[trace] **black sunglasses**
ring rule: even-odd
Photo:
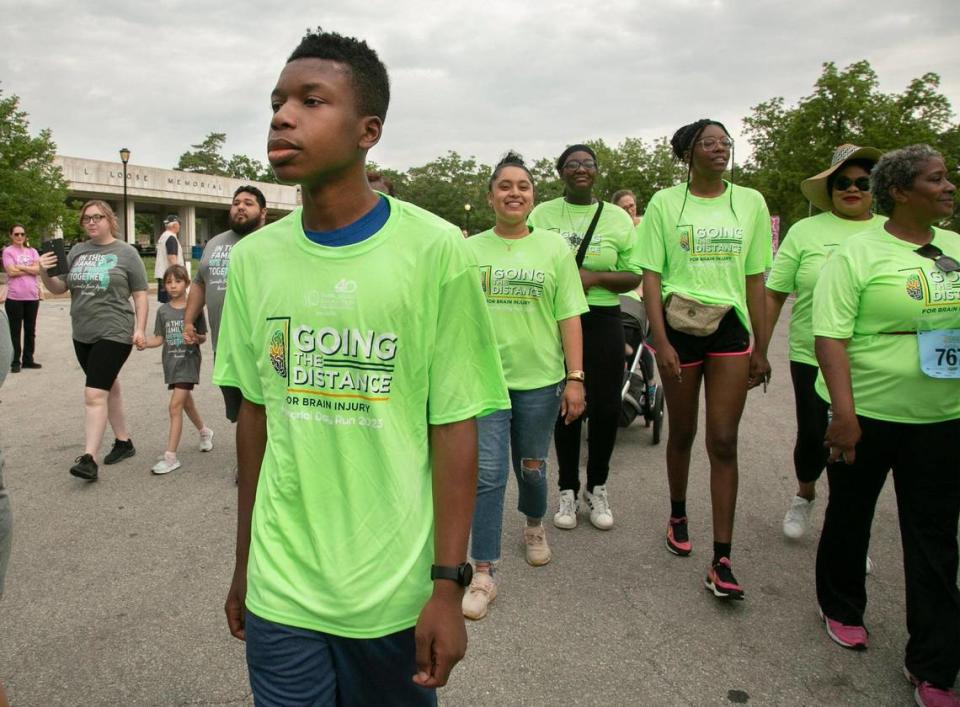
[[[838,177],[834,183],[834,188],[839,191],[845,191],[849,189],[851,185],[855,185],[857,189],[863,192],[869,191],[870,187],[870,181],[868,177],[859,177],[855,179],[850,178],[849,176],[844,175]]]
[[[941,249],[931,243],[929,243],[913,251],[925,258],[932,259],[938,269],[945,273],[955,272],[960,271],[960,262],[950,256],[944,255]]]

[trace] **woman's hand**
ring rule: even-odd
[[[57,254],[51,251],[40,255],[38,262],[43,272],[56,266],[57,262]]]
[[[580,268],[579,273],[584,293],[586,294],[590,288],[598,286],[599,282],[599,278],[598,274],[592,271]]]
[[[748,388],[753,388],[761,384],[765,385],[769,382],[771,375],[771,367],[765,354],[759,351],[755,348],[751,354],[750,361],[748,383]]]
[[[146,340],[144,331],[140,329],[134,331],[132,338],[132,342],[136,347],[139,351],[143,351],[146,346]]]
[[[560,412],[560,416],[564,419],[564,423],[568,425],[582,415],[586,406],[583,382],[567,380],[561,401]]]
[[[676,380],[678,382],[682,382],[682,370],[677,352],[666,339],[658,340],[654,339],[654,345],[657,365],[662,379]]]
[[[851,415],[834,415],[826,431],[824,446],[829,448],[829,455],[828,462],[833,464],[840,459],[850,466],[855,460],[855,447],[861,436],[861,429],[855,414]]]

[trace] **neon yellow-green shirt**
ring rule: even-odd
[[[535,227],[527,237],[513,240],[500,237],[491,229],[467,239],[467,244],[477,260],[482,285],[496,333],[499,351],[508,388],[512,390],[531,390],[557,383],[565,378],[566,370],[561,338],[557,322],[587,312],[588,308],[574,257],[566,241],[556,233]]]
[[[812,325],[813,292],[829,254],[849,237],[886,221],[886,216],[875,215],[867,220],[852,220],[840,218],[831,212],[824,212],[797,222],[790,228],[774,259],[773,266],[765,286],[774,291],[784,293],[797,293],[792,310],[789,332],[789,360],[816,366]]]
[[[848,239],[828,259],[814,293],[813,308],[813,335],[849,341],[847,348],[856,413],[872,419],[910,423],[930,423],[960,418],[960,379],[942,379],[930,377],[921,371],[917,335],[890,335],[881,332],[910,332],[935,329],[960,329],[960,272],[942,273],[932,260],[915,253],[917,246],[892,235],[880,224]],[[960,260],[960,234],[935,228],[933,243],[947,255]],[[825,399],[830,400],[822,372],[816,382],[817,392]]]
[[[675,292],[704,303],[733,306],[746,329],[752,329],[746,302],[746,276],[763,273],[770,265],[772,258],[772,239],[769,213],[762,196],[757,191],[725,182],[725,192],[718,197],[705,198],[686,193],[686,184],[681,184],[659,191],[651,198],[640,226],[637,258],[642,268],[661,274],[663,299]]]
[[[303,233],[300,209],[241,240],[232,251],[214,375],[216,384],[239,387],[245,398],[266,408],[267,440],[253,515],[246,602],[248,610],[271,621],[352,638],[376,638],[413,626],[433,587],[429,575],[434,555],[432,489],[427,425],[451,423],[509,407],[509,400],[475,263],[457,228],[413,205],[390,198],[390,219],[376,234],[352,246],[328,247],[310,242]]]
[[[583,264],[584,269],[596,272],[631,272],[639,275],[641,272],[633,257],[636,240],[636,231],[631,218],[624,210],[612,204],[604,202],[603,210],[586,252]],[[528,220],[531,226],[559,233],[567,242],[575,256],[593,218],[598,204],[578,205],[569,203],[561,197],[540,204],[533,209]],[[606,306],[619,305],[618,295],[602,287],[591,287],[587,293],[586,300],[589,305]]]

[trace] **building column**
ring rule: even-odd
[[[130,223],[128,234],[128,242],[132,244],[136,242],[136,232],[135,203],[133,199],[128,196],[127,203],[126,213],[124,213],[120,223],[121,233],[127,233],[125,223]],[[120,212],[125,211],[122,207],[123,203],[121,199],[121,207]]]
[[[196,242],[196,207],[191,205],[178,206],[178,213],[181,225],[180,238],[181,243],[186,255]],[[184,258],[189,260],[189,257]]]

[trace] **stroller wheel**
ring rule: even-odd
[[[659,444],[661,437],[662,428],[664,416],[664,395],[662,387],[658,385],[656,392],[654,406],[653,431],[652,440],[653,445]]]

